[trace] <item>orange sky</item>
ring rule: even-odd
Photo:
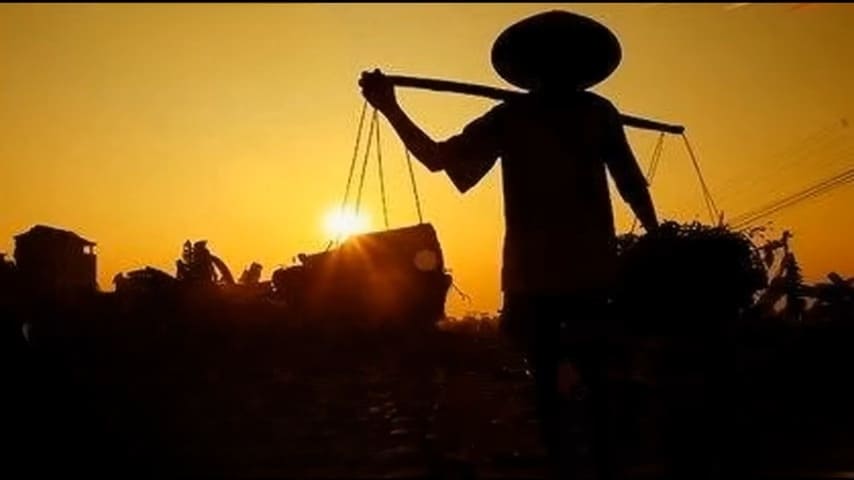
[[[92,5],[0,5],[0,251],[12,252],[12,236],[39,222],[69,228],[99,243],[99,283],[109,290],[113,274],[150,265],[172,272],[184,239],[206,239],[237,275],[253,260],[264,264],[264,277],[299,253],[322,249],[327,239],[322,220],[342,197],[361,101],[356,81],[362,69],[380,67],[390,72],[455,79],[506,87],[488,63],[491,43],[503,28],[525,16],[557,6],[529,4],[413,5],[258,5]],[[796,9],[789,5],[750,4],[734,9],[725,4],[683,5],[656,4],[580,5],[566,7],[601,20],[619,34],[625,59],[613,76],[595,88],[624,111],[686,125],[715,198],[726,213],[733,216],[817,181],[854,164],[852,133],[842,122],[854,112],[854,6],[839,4]],[[499,278],[502,219],[499,167],[465,197],[457,193],[445,177],[416,166],[426,218],[436,226],[458,285],[474,299],[469,306],[450,296],[450,311],[495,310],[500,303]],[[849,238],[854,230],[854,188],[848,187],[774,216],[775,225],[794,230],[796,251],[810,280],[833,270],[854,276],[854,257]],[[705,219],[697,182],[679,138],[668,138],[652,192],[663,219]],[[399,91],[402,104],[437,139],[452,134],[493,104],[487,100],[424,92]],[[400,143],[384,123],[383,145],[392,226],[404,226],[416,220]],[[376,171],[370,171],[365,198],[376,229],[382,227]],[[656,134],[632,131],[629,136],[643,165],[647,164]],[[617,196],[618,228],[625,231],[631,220]]]

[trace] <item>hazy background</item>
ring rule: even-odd
[[[506,26],[528,15],[560,6],[528,4],[422,5],[138,5],[2,5],[0,13],[0,251],[13,252],[12,236],[39,222],[71,229],[98,243],[100,285],[109,290],[114,274],[151,264],[172,273],[184,240],[206,239],[237,275],[253,260],[264,264],[264,279],[298,253],[322,250],[328,238],[322,221],[342,198],[361,104],[357,81],[360,71],[378,66],[391,73],[431,76],[505,86],[488,62],[492,41]],[[845,121],[854,109],[854,7],[848,5],[698,4],[566,5],[567,9],[593,16],[611,27],[621,39],[625,60],[612,77],[595,88],[626,112],[686,125],[717,203],[730,217],[800,189],[853,164],[854,142]],[[495,310],[500,304],[499,275],[503,229],[499,167],[466,196],[458,195],[447,179],[415,165],[426,219],[435,225],[457,284],[473,298],[469,306],[451,294],[450,311]],[[810,281],[832,270],[854,275],[852,188],[845,188],[772,217],[776,227],[793,229],[796,252]],[[676,220],[706,219],[698,185],[680,138],[668,137],[652,192],[662,217]],[[491,101],[454,95],[398,90],[402,104],[437,140],[452,134],[492,105]],[[392,227],[416,222],[401,144],[384,122],[383,145]],[[376,165],[371,165],[364,198],[375,228],[382,228]],[[630,138],[643,167],[648,164],[656,133],[631,131]],[[625,232],[632,219],[617,196],[618,228]]]

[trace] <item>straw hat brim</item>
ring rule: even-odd
[[[566,11],[555,10],[531,16],[512,25],[503,31],[496,40],[492,49],[492,64],[499,75],[511,84],[530,91],[546,85],[564,85],[568,88],[588,88],[602,81],[612,74],[621,61],[622,53],[619,41],[612,31],[593,19]]]

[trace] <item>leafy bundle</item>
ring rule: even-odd
[[[731,326],[745,310],[753,304],[755,294],[767,285],[767,271],[753,244],[747,236],[723,226],[708,226],[696,222],[688,224],[665,222],[655,231],[641,236],[629,234],[618,237],[619,275],[615,298],[615,303],[625,322],[634,330],[647,334],[683,333],[708,334]]]

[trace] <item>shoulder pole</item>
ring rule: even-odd
[[[510,90],[487,86],[446,80],[429,78],[395,75],[386,76],[395,86],[415,88],[435,91],[455,93],[488,98],[496,100],[506,101],[526,94],[526,92]],[[628,127],[650,130],[674,134],[682,134],[685,130],[684,126],[669,124],[644,118],[629,115],[621,114],[622,123]]]

